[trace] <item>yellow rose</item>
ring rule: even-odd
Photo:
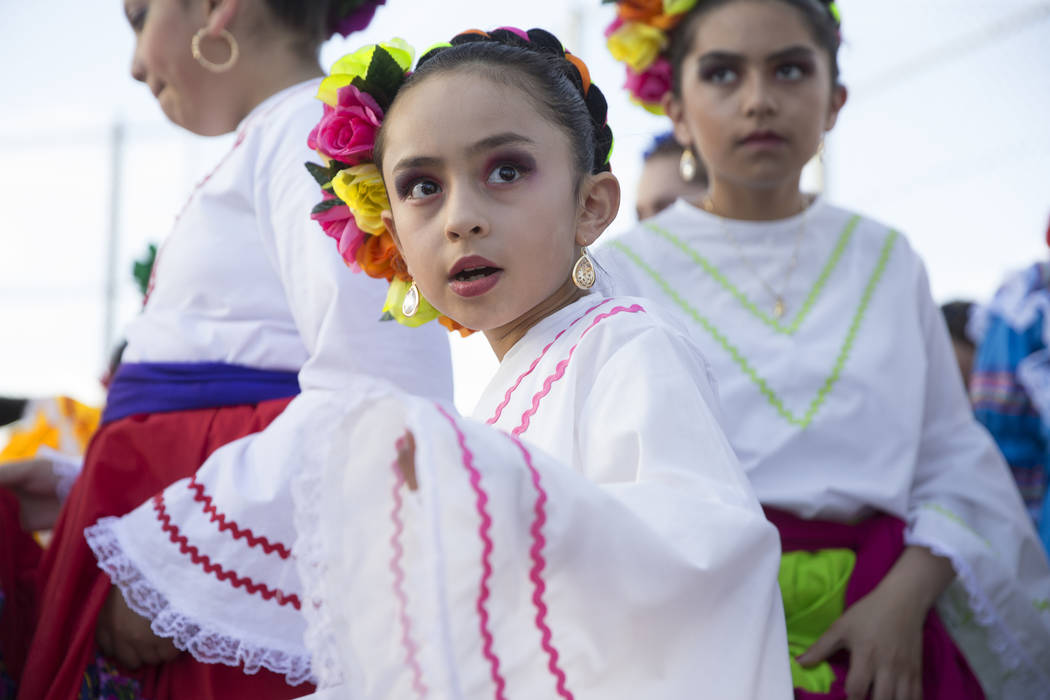
[[[390,205],[382,179],[375,165],[371,163],[367,163],[342,170],[332,179],[333,192],[347,204],[353,214],[358,228],[367,233],[375,235],[382,233],[385,229],[380,215],[382,211],[390,209]]]
[[[384,306],[383,311],[390,314],[398,322],[409,327],[418,327],[438,317],[441,313],[436,309],[420,294],[418,308],[414,315],[410,317],[405,316],[402,309],[404,300],[412,282],[395,278],[391,283]]]
[[[635,71],[639,73],[644,72],[657,57],[664,47],[666,39],[664,32],[647,24],[639,22],[626,22],[608,37],[607,44],[610,52],[615,59],[626,63]]]

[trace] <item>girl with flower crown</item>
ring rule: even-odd
[[[409,77],[410,52],[401,41],[367,47],[337,62],[319,90],[328,118],[344,109],[373,114],[380,125],[371,150],[338,158],[322,147],[323,162],[309,167],[322,188],[321,207],[349,205],[359,229],[338,237],[338,248],[353,266],[391,281],[385,310],[404,324],[424,328],[428,320],[483,332],[502,363],[471,419],[459,416],[447,403],[417,398],[366,377],[340,402],[314,402],[313,430],[284,469],[296,472],[297,559],[313,667],[327,698],[657,698],[787,698],[790,688],[783,615],[775,579],[779,556],[775,530],[767,523],[719,427],[717,401],[704,361],[684,334],[651,312],[647,300],[590,294],[598,270],[585,253],[617,213],[620,188],[607,163],[612,141],[604,98],[583,64],[545,30],[466,32],[422,55]],[[215,479],[216,496],[240,491],[236,482]],[[370,251],[390,251],[383,266]],[[198,479],[214,478],[206,464]]]
[[[781,573],[796,698],[974,698],[1046,698],[1050,690],[1050,570],[1001,457],[970,411],[940,311],[932,300],[923,264],[902,236],[883,224],[799,191],[800,175],[847,99],[838,77],[839,18],[835,4],[806,0],[623,0],[607,37],[612,52],[628,64],[629,85],[640,102],[667,111],[682,146],[684,173],[701,157],[710,176],[707,196],[678,202],[608,246],[599,257],[616,292],[648,296],[679,316],[716,370],[729,438],[783,542]]]
[[[27,653],[5,633],[32,609],[17,604],[0,611],[6,667],[20,683],[18,698],[286,698],[306,693],[313,673],[303,644],[298,582],[288,563],[292,532],[274,526],[288,490],[287,480],[256,465],[268,458],[295,464],[303,416],[298,395],[352,393],[351,377],[358,373],[376,374],[407,390],[444,400],[452,396],[447,341],[438,328],[416,332],[378,320],[385,284],[347,273],[337,253],[316,236],[309,212],[314,186],[301,164],[313,156],[304,136],[323,110],[314,97],[323,72],[316,61],[320,42],[333,32],[364,28],[381,0],[124,0],[124,10],[136,37],[131,75],[149,86],[169,120],[197,134],[237,133],[232,148],[191,195],[160,252],[143,312],[129,326],[124,361],[111,385],[101,428],[88,448],[84,469],[63,507],[37,573],[35,635]],[[237,492],[216,496],[213,483],[192,478],[206,458],[216,480],[251,472]],[[355,226],[348,210],[327,210],[320,223],[331,231]],[[317,139],[339,142],[338,125]],[[131,511],[148,513],[148,523],[136,522]],[[178,492],[163,489],[184,477]]]

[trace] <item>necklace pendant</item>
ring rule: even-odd
[[[773,313],[774,317],[778,319],[782,318],[784,316],[786,309],[783,299],[779,297],[777,297],[774,304]]]

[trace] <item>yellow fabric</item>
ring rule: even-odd
[[[86,449],[91,437],[97,429],[101,418],[101,409],[88,406],[68,397],[60,396],[42,401],[35,401],[30,404],[31,414],[24,416],[20,422],[14,426],[9,441],[0,452],[0,463],[35,457],[40,447],[47,447],[59,452],[82,455]]]
[[[855,565],[855,553],[847,549],[827,549],[814,552],[801,551],[785,553],[782,557],[778,579],[784,600],[792,680],[795,687],[816,693],[828,693],[836,676],[827,661],[808,669],[801,666],[795,659],[810,647],[844,611],[846,587]]]

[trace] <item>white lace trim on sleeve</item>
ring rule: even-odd
[[[121,590],[130,608],[140,615],[151,619],[151,627],[157,635],[173,639],[175,646],[188,652],[200,663],[218,663],[235,667],[242,665],[246,674],[255,674],[261,667],[284,676],[291,686],[314,680],[309,656],[292,654],[268,648],[251,640],[232,637],[209,627],[206,623],[193,619],[173,608],[165,596],[153,586],[135,564],[126,555],[120,545],[113,527],[120,519],[107,516],[85,530],[85,536],[97,559],[99,566]]]

